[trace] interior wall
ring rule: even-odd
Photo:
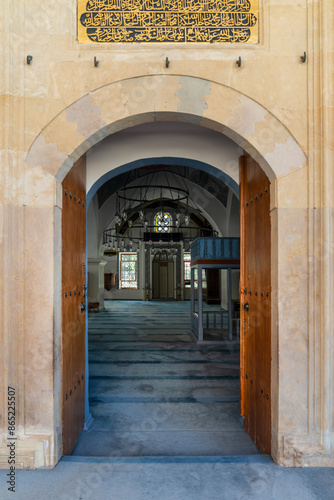
[[[229,217],[227,223],[228,225],[226,234],[230,237],[240,237],[240,221],[239,204],[239,200],[236,195],[230,192],[229,209],[228,214],[229,212]]]
[[[224,172],[221,177],[229,176],[239,185],[239,157],[243,150],[232,140],[218,132],[188,123],[155,122],[153,123],[136,126],[111,135],[87,152],[87,193],[97,181],[111,170],[135,161],[139,159],[156,158],[171,158],[190,159],[211,165]]]
[[[96,258],[99,256],[100,248],[100,237],[98,227],[99,229],[99,212],[97,200],[95,196],[88,207],[87,214],[87,219],[86,223],[87,231],[87,235],[86,239],[87,245],[87,253],[88,257]]]

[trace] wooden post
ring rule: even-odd
[[[200,264],[198,267],[198,339],[199,341],[203,341],[203,303],[202,282],[202,267]]]

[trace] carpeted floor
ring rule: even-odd
[[[107,301],[104,312],[89,314],[89,362],[90,384],[90,410],[94,419],[92,427],[81,435],[73,453],[77,456],[106,457],[133,457],[154,456],[158,457],[189,456],[230,456],[259,454],[258,450],[242,427],[239,411],[239,350],[227,344],[217,346],[199,346],[194,344],[189,334],[190,320],[190,302],[165,302]]]

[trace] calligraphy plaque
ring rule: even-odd
[[[78,43],[137,43],[141,42],[196,43],[243,43],[254,44],[258,43],[259,0],[78,0]]]

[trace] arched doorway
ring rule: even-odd
[[[106,87],[81,99],[54,120],[36,140],[27,156],[27,163],[30,168],[41,166],[46,175],[53,174],[60,183],[75,161],[94,144],[107,135],[137,122],[146,121],[171,119],[170,113],[174,113],[177,120],[195,120],[205,127],[213,128],[228,135],[246,150],[258,161],[269,177],[270,181],[299,169],[305,164],[306,160],[299,147],[286,129],[269,113],[255,102],[228,88],[205,81],[184,77],[163,76],[134,79]],[[185,98],[187,85],[197,84],[202,97],[203,107],[195,112]],[[276,378],[273,395],[275,399],[273,425],[277,424],[278,371],[276,364],[272,370]],[[117,106],[119,92],[128,95],[129,99],[127,107]],[[49,146],[58,135],[58,131],[62,130],[62,137],[66,137],[66,141],[59,139],[56,148]],[[56,316],[60,311],[60,306],[57,298],[55,310]],[[56,246],[62,241],[59,233],[55,238]],[[64,134],[64,125],[69,128],[69,135]],[[40,165],[40,157],[45,157],[45,165]],[[273,241],[276,248],[276,232],[273,232]],[[149,94],[154,97],[150,101],[144,97]],[[59,339],[59,332],[57,324],[55,335]],[[77,123],[77,130],[73,131],[73,122]],[[170,97],[161,102],[161,95]],[[278,256],[272,265],[276,268]],[[277,282],[273,283],[275,293]],[[223,106],[223,102],[228,102],[228,106]],[[55,267],[59,266],[59,262],[55,261]],[[60,290],[55,289],[57,297]],[[113,102],[112,110],[108,105]],[[175,86],[174,95],[171,90]],[[275,450],[279,446],[276,441]],[[277,438],[276,430],[273,434]]]
[[[256,218],[252,214],[242,227],[242,234],[245,235],[249,226],[248,236],[242,237],[243,255],[243,281],[252,283],[259,291],[253,289],[253,294],[260,297],[255,307],[251,306],[247,316],[242,316],[241,397],[241,414],[246,417],[245,427],[262,452],[269,453],[271,437],[271,406],[270,363],[271,353],[270,330],[270,305],[269,292],[271,296],[270,277],[270,221],[269,210],[270,188],[268,179],[257,164],[254,161],[252,166],[245,167],[245,174],[242,178],[241,192],[245,193],[242,207],[257,205]],[[153,254],[152,269],[152,299],[163,299],[174,298],[173,286],[169,286],[174,274],[173,260],[163,259],[163,249],[160,245]],[[64,386],[63,393],[64,402],[63,435],[69,435],[68,442],[79,430],[76,419],[78,415],[78,403],[75,398],[81,388],[74,383],[72,390]],[[63,363],[64,373],[75,373],[75,379],[81,374],[83,359],[79,354],[84,352],[83,346],[76,345],[73,349],[63,350]],[[72,197],[67,179],[80,168],[80,161],[70,172],[64,181],[63,202],[64,217],[63,222],[63,240],[66,241],[67,227],[73,232],[73,226],[70,222],[73,217],[69,211],[65,218],[65,207],[68,196]],[[251,285],[247,284],[249,293],[245,284],[242,289],[244,311],[249,303],[247,293],[252,297]],[[67,314],[68,298],[65,293],[63,299],[63,324],[69,322],[64,313]],[[73,303],[71,318],[77,313],[78,318],[82,318],[82,311]],[[68,264],[68,250],[63,245],[63,267]],[[254,244],[254,240],[261,239],[261,260],[256,259],[260,251]],[[264,277],[266,289],[262,290],[261,276]],[[262,315],[266,320],[266,324],[258,323]],[[260,399],[256,396],[259,391],[266,394]],[[79,273],[82,266],[79,258],[77,263]],[[72,268],[75,261],[73,254],[70,261]],[[64,453],[69,453],[73,450],[64,447]],[[76,335],[72,341],[77,344],[78,339]],[[83,425],[83,410],[81,416],[81,429]],[[64,410],[72,406],[72,411],[66,410],[66,417]],[[73,234],[74,240],[78,241],[77,235]],[[64,336],[63,340],[68,342],[68,336]],[[74,219],[77,224],[78,220],[73,212]],[[257,224],[257,219],[261,219],[261,224]],[[263,225],[264,221],[266,223],[265,232]],[[121,254],[128,258],[129,254]],[[247,341],[250,335],[252,341]],[[252,276],[251,282],[247,277]],[[76,192],[74,186],[71,191]],[[73,200],[77,199],[74,193]],[[148,279],[145,275],[144,282]],[[256,355],[261,351],[261,356]],[[71,288],[75,288],[75,282]],[[86,342],[86,354],[88,350]],[[68,369],[72,362],[72,368]],[[76,252],[72,249],[72,254]]]

